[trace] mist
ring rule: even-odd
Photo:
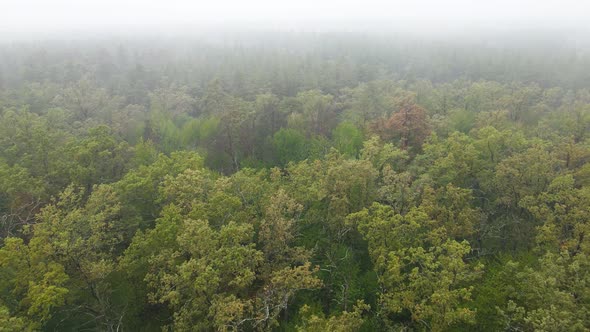
[[[147,331],[317,332],[330,331],[590,331],[590,6],[586,0],[443,0],[325,0],[0,0],[0,331]]]
[[[247,1],[225,0],[218,1],[158,0],[138,1],[95,0],[85,1],[63,0],[50,1],[36,0],[4,0],[0,6],[0,36],[1,40],[44,39],[66,39],[117,36],[121,37],[172,36],[195,36],[223,31],[314,31],[395,32],[430,36],[467,35],[483,31],[499,32],[522,31],[563,31],[579,33],[588,31],[590,26],[587,16],[589,5],[583,1],[569,0],[474,1],[464,0],[440,1],[431,0],[409,1],[388,1],[380,0],[358,1],[314,1],[310,0],[294,1],[279,1],[261,0]]]

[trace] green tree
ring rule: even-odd
[[[298,331],[321,332],[321,331],[350,332],[359,331],[364,322],[363,313],[369,310],[370,306],[359,300],[351,312],[345,311],[336,316],[324,317],[324,314],[318,315],[312,313],[310,307],[306,305],[300,310],[300,313],[303,317],[303,323],[298,327]]]
[[[113,284],[113,275],[115,271],[117,258],[123,251],[137,229],[138,221],[134,216],[127,215],[113,187],[108,185],[95,186],[86,200],[84,191],[69,187],[60,195],[58,201],[43,208],[38,217],[40,222],[33,227],[34,235],[29,244],[30,249],[34,254],[44,257],[44,261],[62,266],[72,282],[67,285],[70,291],[85,302],[86,306],[74,307],[67,311],[72,315],[79,313],[92,317],[93,325],[109,331],[119,330],[122,318],[125,314],[124,304],[113,303],[114,295],[118,290]],[[85,323],[80,320],[78,324]]]
[[[279,165],[286,166],[290,161],[296,162],[302,160],[307,156],[306,141],[305,136],[295,129],[282,128],[273,135],[273,145],[275,150],[275,154],[278,161]]]
[[[334,145],[342,154],[352,157],[357,157],[361,148],[363,144],[362,132],[351,123],[346,122],[342,122],[333,130],[332,134]]]
[[[421,209],[413,209],[405,216],[397,214],[390,207],[375,203],[369,208],[348,216],[348,221],[355,224],[368,242],[369,252],[377,273],[381,291],[379,295],[380,310],[383,315],[384,324],[391,324],[408,319],[415,327],[438,331],[447,329],[457,324],[474,322],[475,312],[467,307],[471,297],[472,286],[469,284],[478,277],[481,266],[477,264],[470,265],[464,260],[470,252],[470,244],[466,241],[458,242],[447,237],[445,227],[434,221]]]

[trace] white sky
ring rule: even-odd
[[[500,21],[522,24],[533,22],[545,24],[549,28],[560,25],[579,25],[590,26],[590,0],[413,0],[357,0],[208,0],[31,0],[0,0],[0,32],[17,34],[55,31],[129,27],[135,29],[143,26],[160,27],[184,25],[233,24],[246,22],[267,23],[278,25],[306,21],[340,21],[347,20],[412,21],[417,25],[451,25],[463,22],[490,24]]]

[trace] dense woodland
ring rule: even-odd
[[[17,42],[0,44],[0,331],[465,331],[588,331],[590,323],[590,47],[551,36],[502,42],[423,40],[357,35],[286,33],[246,39],[200,40],[120,40]]]

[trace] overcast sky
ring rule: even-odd
[[[446,26],[492,25],[501,26],[509,23],[515,25],[544,24],[546,28],[577,26],[590,27],[590,0],[406,0],[402,1],[392,0],[214,0],[207,1],[191,0],[0,0],[0,32],[7,34],[44,33],[58,31],[78,31],[108,29],[115,30],[123,28],[136,29],[147,27],[165,30],[170,27],[192,25],[198,26],[228,24],[265,24],[277,27],[295,25],[311,21],[323,23],[348,21],[411,22],[417,27],[428,28],[438,28]]]

